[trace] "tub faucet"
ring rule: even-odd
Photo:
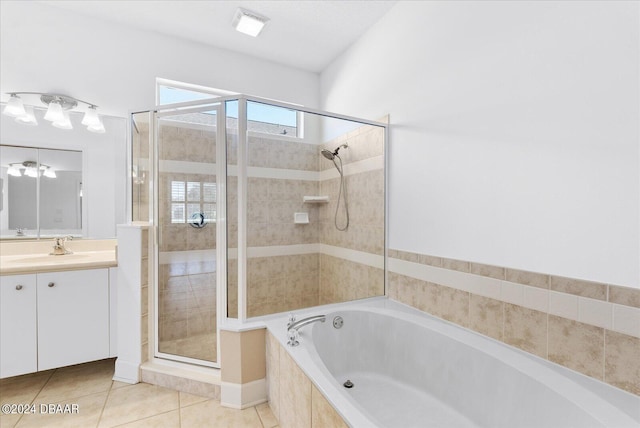
[[[325,322],[327,316],[323,315],[315,315],[317,316],[312,316],[290,323],[287,328],[288,340],[287,345],[292,346],[299,346],[298,335],[298,330],[303,327],[309,324],[316,322]]]
[[[73,240],[72,236],[67,236],[63,237],[58,237],[54,238],[54,242],[53,251],[48,254],[53,255],[63,255],[72,254],[72,252],[66,249],[65,245],[68,239],[69,240]]]

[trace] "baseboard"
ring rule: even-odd
[[[238,384],[226,382],[221,382],[221,393],[220,398],[222,406],[237,409],[243,409],[263,403],[267,401],[266,384],[266,378],[265,378],[243,384]]]

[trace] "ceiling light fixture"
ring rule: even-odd
[[[237,31],[256,38],[261,32],[269,19],[268,18],[257,13],[240,8],[238,8],[233,18],[232,24]]]
[[[102,121],[97,113],[97,105],[65,95],[34,92],[9,92],[10,97],[2,114],[15,118],[16,122],[31,125],[37,125],[38,123],[33,112],[33,107],[24,105],[20,95],[35,95],[39,96],[41,102],[48,107],[44,117],[45,120],[52,122],[52,126],[62,129],[74,129],[68,112],[77,107],[79,103],[86,104],[88,107],[83,118],[81,123],[86,126],[88,131],[98,133],[104,133],[105,129]]]

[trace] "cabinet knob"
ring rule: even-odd
[[[49,282],[48,284],[48,288],[49,286],[50,288],[55,286],[55,283],[53,282]]]
[[[15,289],[19,291],[22,290],[23,286],[19,284],[20,285],[16,285]]]

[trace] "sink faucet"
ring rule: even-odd
[[[25,236],[25,229],[21,227],[18,227],[16,230],[16,236],[21,237],[21,236]]]
[[[316,322],[325,322],[327,316],[323,315],[315,315],[317,316],[312,316],[290,323],[287,328],[288,339],[287,345],[292,346],[299,346],[298,335],[298,330],[303,327],[309,324]]]
[[[67,236],[63,237],[58,237],[54,238],[54,242],[53,251],[48,254],[53,255],[63,255],[72,254],[72,252],[66,249],[65,245],[68,239],[69,240],[73,240],[72,236]]]

